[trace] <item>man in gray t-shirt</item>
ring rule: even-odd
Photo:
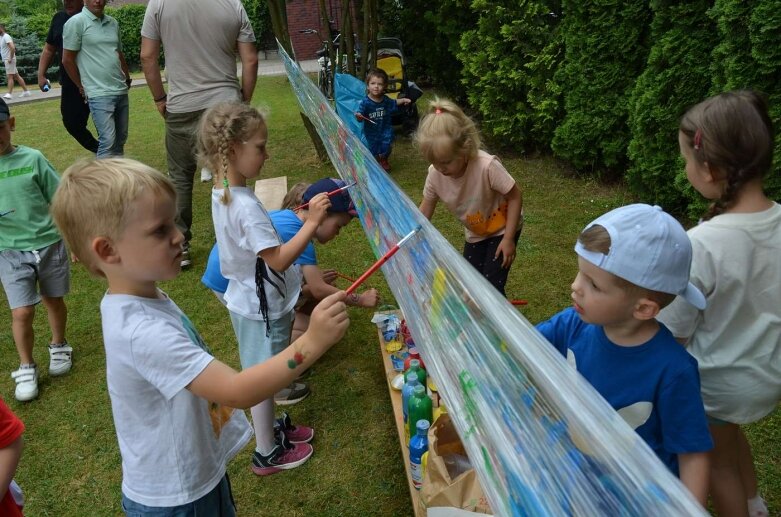
[[[142,27],[141,62],[145,77],[158,110],[165,120],[168,173],[177,191],[177,226],[185,235],[185,249],[182,260],[182,267],[190,266],[189,243],[192,237],[192,192],[197,162],[195,151],[198,120],[204,111],[215,104],[228,101],[251,101],[256,81],[258,64],[255,37],[246,12],[239,0],[211,0],[207,2],[194,2],[190,0],[149,0]],[[168,93],[164,90],[158,60],[161,45],[165,53]],[[236,50],[242,64],[241,83],[236,77]]]

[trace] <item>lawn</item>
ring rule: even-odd
[[[290,409],[294,421],[315,427],[315,456],[302,468],[265,478],[256,478],[249,469],[251,445],[228,467],[238,508],[241,515],[412,515],[412,510],[381,359],[370,311],[351,308],[352,324],[346,336],[315,367],[309,381],[313,395]],[[11,335],[10,312],[0,310],[0,394],[26,425],[24,453],[16,477],[27,496],[26,514],[33,516],[120,515],[120,460],[107,393],[99,305],[106,286],[77,265],[72,269],[72,290],[66,300],[69,308],[68,338],[75,349],[74,370],[62,379],[41,374],[39,399],[22,405],[13,399],[13,382],[8,374],[18,363]],[[503,161],[524,192],[526,220],[518,257],[507,286],[508,297],[528,299],[529,305],[521,310],[534,323],[569,305],[569,286],[577,267],[572,247],[577,234],[591,218],[632,200],[621,186],[606,186],[573,175],[551,158],[531,159],[503,154]],[[199,281],[214,238],[210,215],[209,185],[198,183],[194,192],[193,267],[161,286],[189,316],[219,360],[238,367],[237,349],[227,312]],[[265,177],[288,175],[288,184],[335,174],[331,166],[319,162],[301,122],[295,100],[284,78],[259,78],[254,103],[269,109],[269,159],[261,175]],[[12,107],[17,122],[13,142],[39,148],[61,172],[77,158],[88,156],[61,127],[58,100]],[[131,90],[131,123],[126,155],[165,171],[164,126],[145,87]],[[781,414],[776,414],[748,428],[764,493],[773,513],[781,512]],[[354,278],[375,260],[359,224],[353,222],[335,241],[317,249],[321,263]],[[392,158],[393,178],[414,201],[419,202],[427,166],[407,138],[398,139]],[[433,222],[458,250],[463,243],[463,229],[441,206]],[[48,333],[44,309],[36,315],[36,358],[45,365]],[[381,290],[385,303],[394,303],[380,274],[368,282]]]

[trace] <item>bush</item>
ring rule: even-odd
[[[654,16],[651,24],[650,51],[647,66],[637,80],[629,102],[629,124],[632,138],[628,150],[631,166],[627,173],[627,181],[632,192],[645,201],[663,206],[668,211],[681,212],[688,203],[687,196],[675,182],[675,176],[683,170],[683,161],[679,158],[677,134],[680,117],[688,107],[700,101],[710,87],[710,52],[715,43],[716,29],[706,12],[711,2],[707,0],[696,0],[684,3],[668,0],[654,0],[649,4]]]
[[[553,11],[555,2],[537,1],[514,1],[501,0],[473,2],[473,8],[479,8],[477,28],[464,32],[457,57],[464,65],[462,81],[470,104],[482,116],[482,127],[495,136],[503,138],[507,143],[519,145],[527,149],[548,149],[554,130],[560,119],[560,94],[551,81],[564,52],[557,29],[561,13]]]
[[[643,69],[647,55],[646,34],[650,17],[647,2],[638,0],[622,2],[583,2],[579,0],[566,0],[563,4],[563,19],[560,26],[565,46],[564,62],[556,74],[556,81],[564,96],[565,118],[556,130],[552,145],[553,150],[558,156],[568,160],[579,170],[604,171],[613,177],[623,174],[627,162],[626,153],[630,137],[627,122],[629,109],[628,102],[637,77]]]
[[[119,25],[120,37],[122,42],[123,50],[128,66],[132,69],[136,70],[140,68],[140,60],[141,30],[146,6],[137,4],[128,4],[117,8],[106,8],[105,12],[116,19]]]
[[[775,147],[775,158],[773,170],[766,178],[765,187],[768,195],[777,200],[781,200],[781,129],[779,125],[781,118],[781,12],[778,8],[778,3],[770,0],[755,0],[744,2],[734,2],[727,0],[717,0],[710,13],[718,28],[719,44],[713,49],[712,62],[713,83],[711,93],[715,94],[725,91],[743,88],[752,88],[768,94],[771,120],[776,124]]]

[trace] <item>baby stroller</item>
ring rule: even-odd
[[[419,117],[416,101],[424,93],[413,82],[409,81],[406,72],[406,61],[401,40],[395,37],[382,37],[377,40],[376,66],[386,72],[389,78],[385,93],[389,97],[395,99],[399,97],[411,99],[412,103],[401,107],[399,111],[394,114],[392,121],[394,125],[401,125],[404,133],[411,133],[417,128]]]

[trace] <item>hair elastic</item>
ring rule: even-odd
[[[702,135],[702,131],[698,128],[695,133],[693,142],[693,146],[695,150],[700,150],[702,146],[701,147]]]
[[[443,112],[441,108],[436,108],[434,112],[436,114],[442,114]]]
[[[229,183],[227,179],[228,178],[223,178],[222,183],[224,188],[229,188]]]

